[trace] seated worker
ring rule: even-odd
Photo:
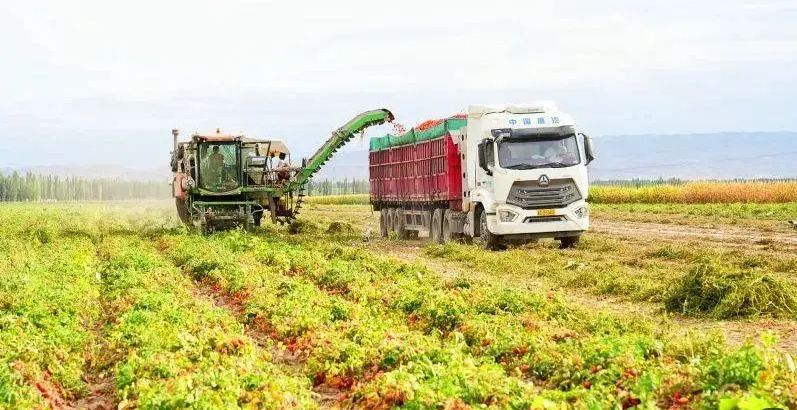
[[[561,142],[555,141],[551,141],[548,145],[547,149],[545,150],[544,155],[548,160],[554,162],[559,162],[563,160],[563,156],[567,154],[567,150]]]
[[[278,162],[274,169],[277,171],[278,181],[285,181],[289,180],[290,176],[290,165],[286,160],[285,162],[286,154],[284,153],[280,153]]]
[[[221,168],[224,164],[224,156],[220,152],[219,146],[214,146],[212,149],[212,154],[208,157],[209,163],[213,166],[217,168]]]
[[[207,164],[203,166],[204,170],[203,172],[210,184],[220,184],[222,178],[224,163],[224,156],[220,152],[220,146],[213,146],[211,154],[206,157]]]

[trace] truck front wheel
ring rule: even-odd
[[[488,228],[487,221],[487,212],[481,212],[480,219],[480,238],[483,245],[485,249],[490,250],[497,250],[501,248],[501,237],[490,232]]]
[[[564,249],[575,248],[575,247],[578,242],[580,238],[580,236],[574,236],[570,237],[564,237],[560,239],[560,249]]]
[[[442,210],[438,208],[433,211],[431,220],[430,233],[429,235],[431,242],[439,244],[443,242],[442,228],[443,224],[443,214]]]

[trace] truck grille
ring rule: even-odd
[[[562,216],[550,216],[548,217],[527,217],[524,221],[524,223],[532,223],[553,222],[559,222],[567,220]]]
[[[562,179],[560,180],[551,180],[548,186],[540,187],[538,181],[529,181],[515,182],[510,191],[506,203],[518,206],[524,209],[560,208],[565,207],[583,198],[577,187],[572,179]]]

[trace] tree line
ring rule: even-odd
[[[0,202],[74,201],[103,201],[153,199],[171,199],[171,188],[168,181],[138,181],[104,178],[89,179],[72,176],[66,177],[13,172],[9,174],[0,174]],[[369,184],[367,179],[346,178],[335,181],[327,179],[317,181],[309,180],[305,194],[314,196],[329,195],[364,194],[369,193]]]
[[[72,176],[64,177],[13,172],[9,174],[0,174],[0,202],[70,201],[103,201],[153,199],[171,199],[171,188],[169,182],[156,180],[142,181],[102,178],[89,179]],[[369,193],[369,180],[345,177],[341,180],[310,180],[306,187],[306,195],[313,196],[364,194]],[[663,184],[680,185],[690,181],[673,178],[653,179],[607,180],[592,181],[592,185],[634,186],[638,187]],[[780,182],[793,181],[793,179],[738,179],[731,182]]]
[[[63,177],[48,175],[39,175],[28,172],[23,175],[17,172],[9,174],[0,174],[0,201],[5,202],[65,201],[98,201],[144,199],[165,199],[171,197],[171,189],[168,181],[136,181],[116,179],[89,179],[72,176],[68,177]]]
[[[319,181],[310,180],[306,187],[306,194],[310,196],[344,195],[353,194],[365,194],[369,193],[369,181],[366,179],[358,179],[354,178],[350,180],[347,177],[342,180],[333,181],[326,179]]]

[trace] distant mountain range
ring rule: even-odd
[[[797,177],[797,132],[736,132],[703,134],[597,136],[593,138],[597,158],[590,166],[590,176],[592,180],[673,178],[686,179],[790,178]],[[104,178],[134,180],[169,180],[170,172],[168,166],[149,169],[132,169],[109,165],[49,165],[20,168],[0,168],[0,173],[23,172],[64,176],[73,175],[84,178]],[[316,175],[315,179],[368,179],[368,150],[341,150]]]
[[[797,132],[738,132],[730,133],[664,135],[639,135],[597,136],[593,138],[597,158],[590,166],[591,180],[626,179],[640,178],[644,179],[667,178],[694,179],[775,178],[797,178]],[[352,177],[360,179],[368,177],[367,150],[340,152],[320,171],[316,179]]]

